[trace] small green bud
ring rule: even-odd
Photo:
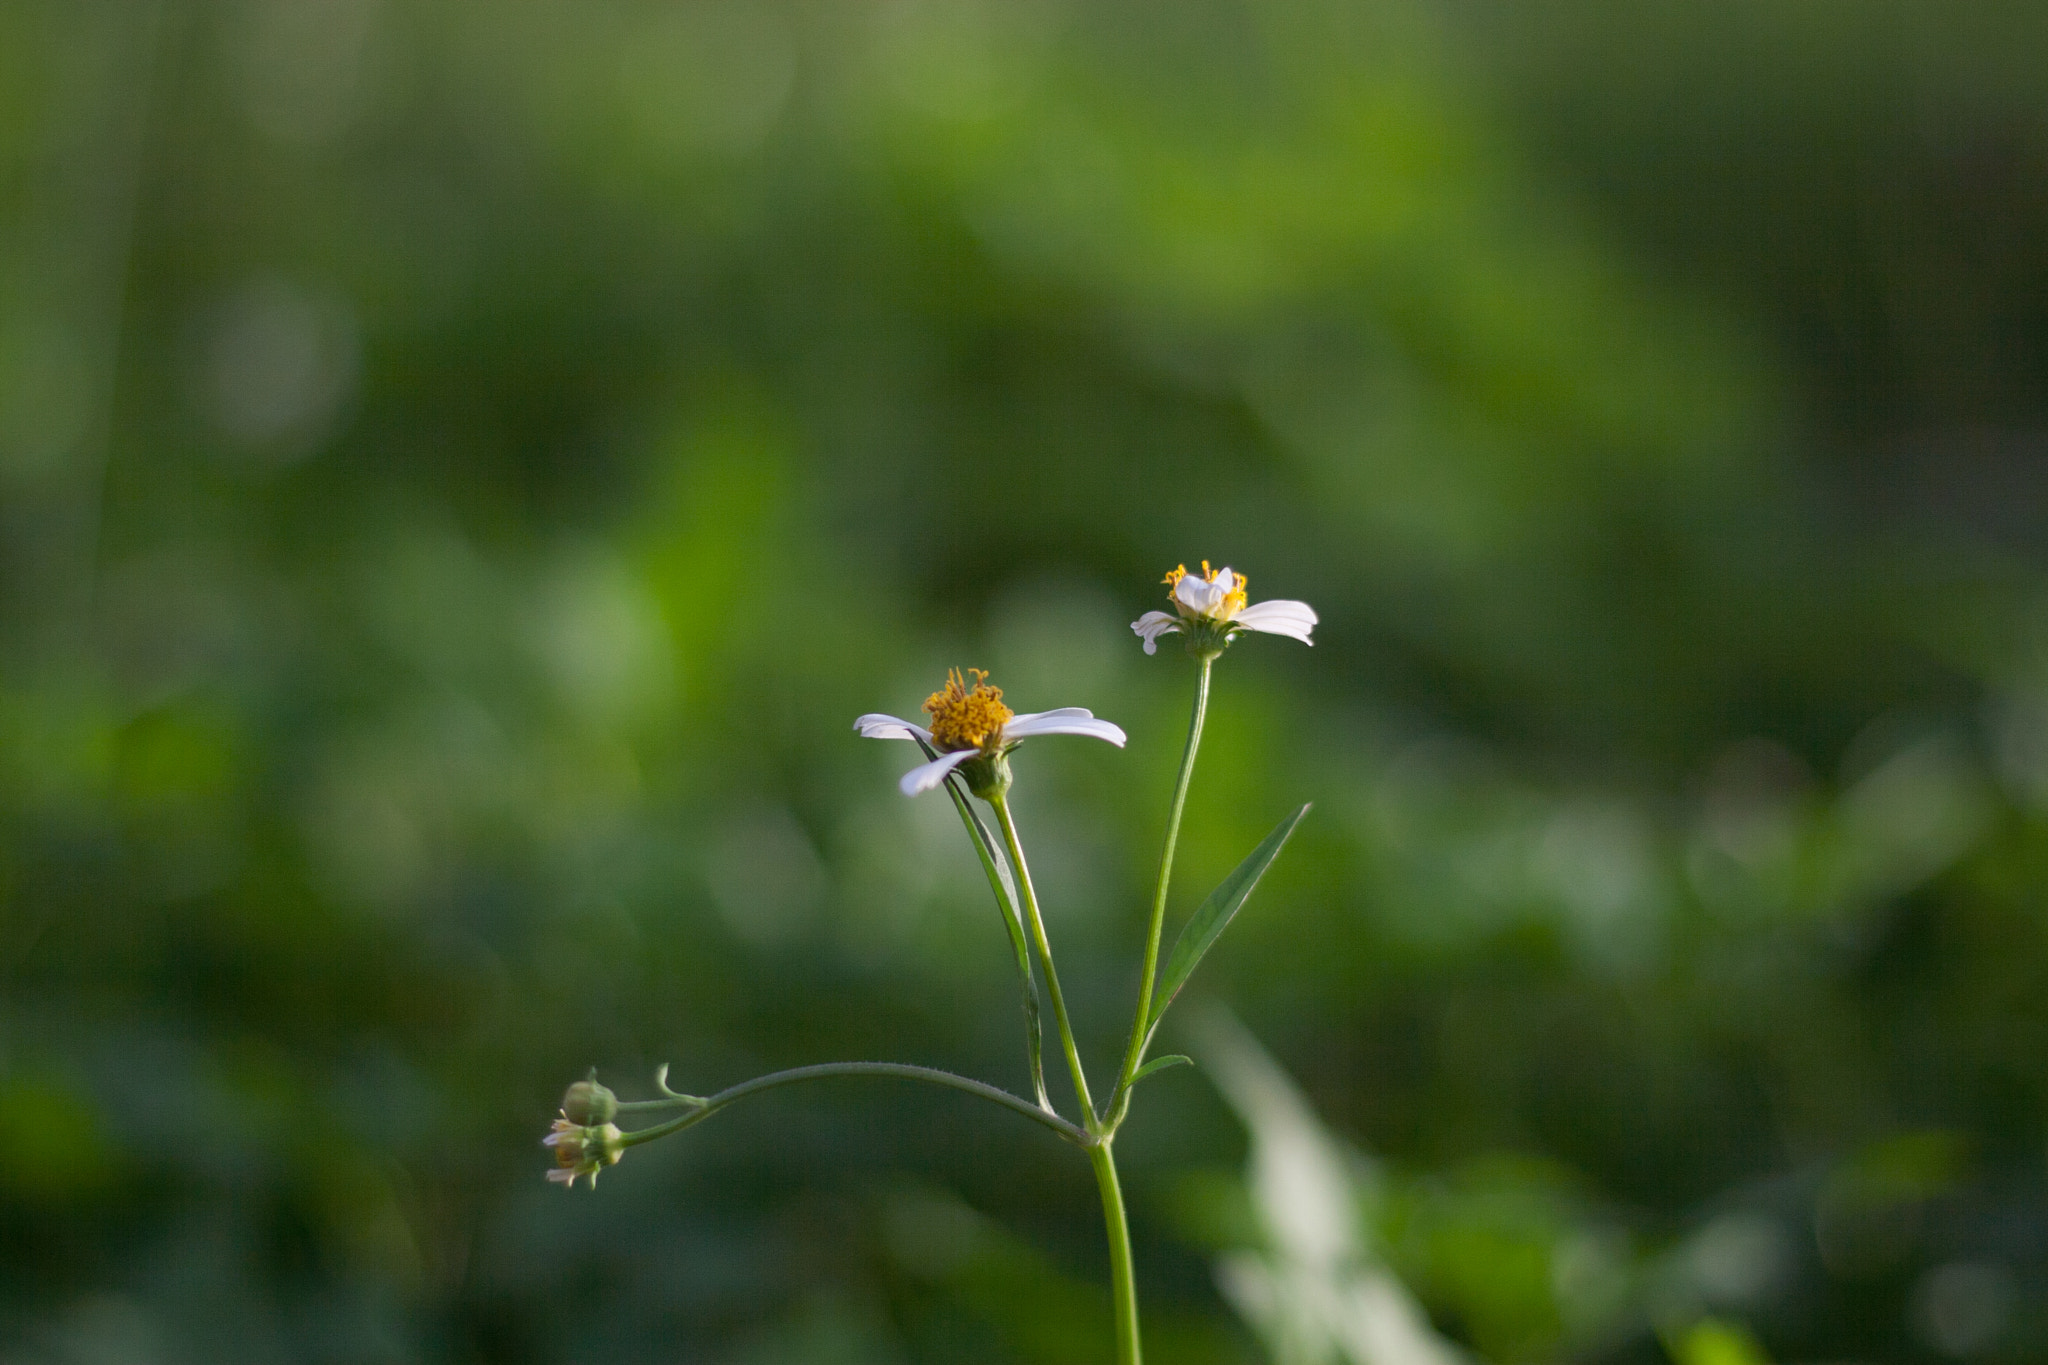
[[[593,1078],[570,1085],[564,1095],[560,1112],[575,1125],[591,1125],[608,1123],[617,1116],[618,1102],[614,1093]]]

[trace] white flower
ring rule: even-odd
[[[956,670],[949,673],[946,687],[928,698],[922,707],[932,721],[929,729],[897,717],[876,713],[860,716],[854,727],[863,737],[913,739],[941,752],[939,757],[907,772],[898,784],[907,797],[936,788],[960,764],[981,756],[1000,757],[1019,741],[1034,736],[1060,734],[1087,735],[1123,747],[1127,737],[1119,727],[1079,707],[1016,715],[1001,701],[1002,690],[988,685],[983,671],[973,669],[973,686]]]
[[[1130,626],[1143,641],[1146,654],[1155,654],[1160,635],[1196,628],[1216,633],[1218,647],[1239,629],[1288,636],[1312,645],[1311,633],[1319,618],[1305,602],[1278,599],[1249,605],[1246,593],[1247,578],[1228,567],[1212,570],[1204,560],[1202,575],[1189,574],[1183,565],[1168,573],[1163,580],[1178,614],[1155,610],[1146,613]]]

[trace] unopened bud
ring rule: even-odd
[[[615,1094],[606,1087],[592,1079],[572,1084],[565,1092],[560,1109],[565,1118],[577,1125],[607,1124],[617,1116],[618,1104]]]

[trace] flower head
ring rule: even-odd
[[[950,670],[944,688],[928,697],[920,708],[931,718],[930,732],[934,747],[949,752],[970,749],[987,749],[1000,742],[1005,725],[1014,719],[1014,714],[1002,701],[1002,689],[987,685],[987,672],[979,669],[966,670],[975,678],[971,690],[959,669]]]
[[[950,773],[966,764],[970,788],[978,792],[1008,780],[1004,760],[1020,741],[1038,735],[1075,734],[1098,738],[1121,747],[1127,740],[1122,729],[1082,708],[1063,708],[1040,713],[1015,714],[1002,700],[1002,689],[989,685],[984,670],[950,671],[944,687],[927,698],[922,707],[931,722],[929,728],[889,715],[873,713],[859,717],[854,726],[863,737],[912,739],[937,752],[937,757],[907,773],[899,784],[905,795],[916,795],[940,786]]]
[[[619,1162],[624,1150],[623,1133],[609,1122],[593,1126],[581,1125],[566,1115],[556,1121],[542,1144],[554,1149],[557,1169],[547,1172],[546,1179],[571,1188],[579,1177],[585,1177],[593,1188],[598,1174],[603,1168]]]
[[[1311,633],[1319,618],[1305,602],[1279,599],[1250,605],[1246,593],[1247,578],[1227,566],[1214,570],[1203,560],[1201,575],[1189,573],[1183,564],[1168,573],[1163,580],[1176,613],[1149,611],[1132,624],[1132,629],[1143,641],[1146,654],[1156,653],[1158,637],[1170,633],[1187,633],[1191,651],[1219,653],[1239,630],[1285,635],[1312,645]]]

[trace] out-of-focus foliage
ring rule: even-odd
[[[1257,1249],[1234,1249],[1218,1261],[1219,1284],[1243,1315],[1257,1327],[1276,1365],[1458,1365],[1463,1356],[1432,1329],[1418,1305],[1384,1264],[1372,1232],[1378,1220],[1376,1172],[1332,1138],[1282,1071],[1220,1010],[1206,1020],[1203,1054],[1221,1089],[1250,1131],[1251,1151],[1246,1183],[1259,1235]]]
[[[1925,3],[1656,7],[897,0],[15,0],[0,16],[0,1340],[14,1361],[1063,1361],[1098,1358],[1109,1316],[1093,1190],[1067,1149],[954,1095],[846,1087],[784,1093],[630,1157],[588,1197],[548,1189],[537,1144],[561,1086],[594,1062],[626,1093],[663,1060],[694,1091],[804,1060],[887,1056],[1023,1084],[1007,948],[949,810],[895,795],[900,753],[849,734],[856,713],[910,710],[952,663],[988,666],[1020,706],[1087,705],[1127,726],[1131,747],[1034,745],[1019,756],[1018,804],[1090,1058],[1114,1051],[1190,677],[1178,658],[1144,659],[1127,630],[1172,563],[1209,556],[1323,612],[1316,649],[1254,639],[1225,660],[1183,843],[1179,917],[1300,800],[1317,807],[1190,989],[1226,998],[1379,1171],[1374,1244],[1442,1334],[1484,1360],[2039,1359],[2048,1263],[2048,464],[2048,18]],[[1154,1356],[1197,1363],[1260,1358],[1210,1275],[1216,1251],[1257,1247],[1236,1120],[1186,1069],[1150,1080],[1123,1144]]]

